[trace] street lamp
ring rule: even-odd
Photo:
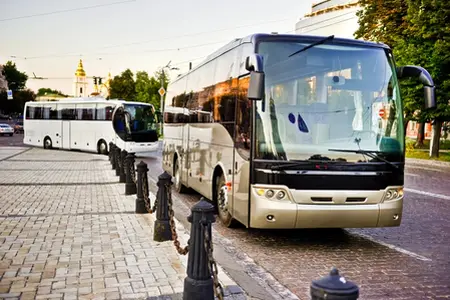
[[[164,101],[164,97],[166,92],[164,89],[164,84],[165,74],[164,70],[167,69],[170,71],[173,70],[179,70],[179,68],[170,66],[171,61],[169,61],[165,67],[164,65],[161,69],[161,71],[160,84],[162,89],[162,93],[160,93],[161,98],[160,99],[160,110],[161,118],[160,123],[161,133],[162,135],[163,121],[163,115]]]

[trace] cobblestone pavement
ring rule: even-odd
[[[187,256],[178,255],[172,242],[156,242],[152,241],[154,216],[147,214],[134,214],[135,196],[124,196],[124,184],[119,184],[106,156],[64,151],[50,151],[34,149],[19,154],[12,149],[0,148],[1,151],[19,155],[0,161],[0,298],[28,299],[144,299],[151,296],[176,295],[182,294]],[[181,244],[185,246],[189,237],[181,223],[176,222]],[[236,283],[219,267],[219,279],[225,287]],[[225,299],[239,299],[231,295]]]
[[[444,197],[450,196],[450,170],[445,164],[425,164],[420,162],[408,161],[406,171],[406,188],[403,220],[401,227],[341,230],[249,230],[244,228],[228,229],[216,223],[214,227],[217,233],[214,237],[223,249],[235,258],[251,276],[278,293],[283,293],[282,299],[292,299],[291,290],[299,299],[309,299],[309,286],[312,280],[327,275],[332,267],[337,267],[346,278],[357,283],[360,288],[360,299],[450,299],[450,200]],[[179,220],[200,197],[196,192],[180,195],[174,192],[174,198],[178,207]],[[155,177],[162,172],[159,153],[143,159],[152,171],[149,175]],[[441,197],[420,194],[417,192],[440,193]]]

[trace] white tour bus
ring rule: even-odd
[[[109,150],[109,142],[113,142],[117,146],[129,152],[139,153],[156,151],[158,147],[158,120],[154,107],[150,104],[139,102],[132,102],[121,100],[107,100],[103,98],[66,98],[59,101],[39,102],[27,102],[24,109],[24,144],[43,147],[47,149],[55,148],[73,150],[79,150],[107,154]]]

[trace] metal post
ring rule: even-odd
[[[134,168],[135,162],[135,154],[133,153],[129,153],[126,157],[126,167],[125,171],[126,177],[125,191],[125,195],[131,195],[136,194],[137,190],[135,180],[135,166]]]
[[[159,95],[161,96],[160,101],[160,110],[161,116],[164,116],[163,112],[164,104],[164,95]],[[162,75],[160,79],[160,83],[161,87],[164,87],[164,76],[165,78],[164,68],[162,68]],[[163,133],[163,117],[161,117],[160,124],[160,135],[164,134]]]
[[[339,271],[335,268],[333,268],[328,276],[322,278],[318,280],[313,281],[310,287],[311,300],[354,300],[358,299],[359,295],[359,290],[358,286],[354,283],[346,280],[343,276],[339,275]]]
[[[109,144],[109,148],[108,157],[111,164],[112,162],[112,156],[113,144],[111,141]]]
[[[191,209],[191,214],[188,218],[188,220],[191,224],[189,251],[188,255],[187,276],[185,279],[184,284],[183,300],[214,300],[214,283],[211,272],[208,265],[209,263],[208,254],[205,248],[205,229],[211,238],[211,227],[213,222],[215,222],[214,209],[213,205],[202,197],[199,202],[194,205]],[[210,243],[212,244],[212,239],[211,239]]]
[[[147,164],[142,161],[137,165],[137,196],[135,204],[135,213],[143,214],[148,213],[148,212],[145,205],[143,180],[147,173],[149,169],[148,170]]]
[[[126,150],[122,150],[120,155],[121,165],[119,175],[119,182],[124,183],[126,182],[126,176],[125,172],[126,166],[126,157],[128,153]]]
[[[116,176],[118,176],[120,175],[121,161],[120,163],[121,154],[121,150],[120,148],[116,146],[114,150],[115,150],[115,162],[116,166],[115,171]]]
[[[172,240],[172,236],[169,215],[168,211],[169,207],[169,193],[171,193],[171,187],[172,183],[171,181],[171,177],[166,171],[164,173],[158,176],[158,180],[157,184],[158,188],[157,196],[158,202],[156,215],[156,219],[154,223],[154,236],[153,240],[159,242]]]
[[[116,147],[113,143],[112,148],[110,148],[111,158],[111,162],[112,168],[114,171],[117,167],[115,154],[116,154],[115,148],[116,150]]]

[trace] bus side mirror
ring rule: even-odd
[[[420,82],[424,85],[424,92],[425,108],[436,108],[435,87],[433,80],[431,76],[427,70],[419,66],[412,66],[408,65],[406,66],[396,67],[397,75],[399,79],[403,78],[412,77],[418,78]]]
[[[249,100],[260,100],[263,98],[264,94],[265,75],[263,71],[263,57],[258,54],[252,54],[246,58],[246,62],[245,64],[246,70],[250,72],[250,79],[248,91],[247,96]]]

